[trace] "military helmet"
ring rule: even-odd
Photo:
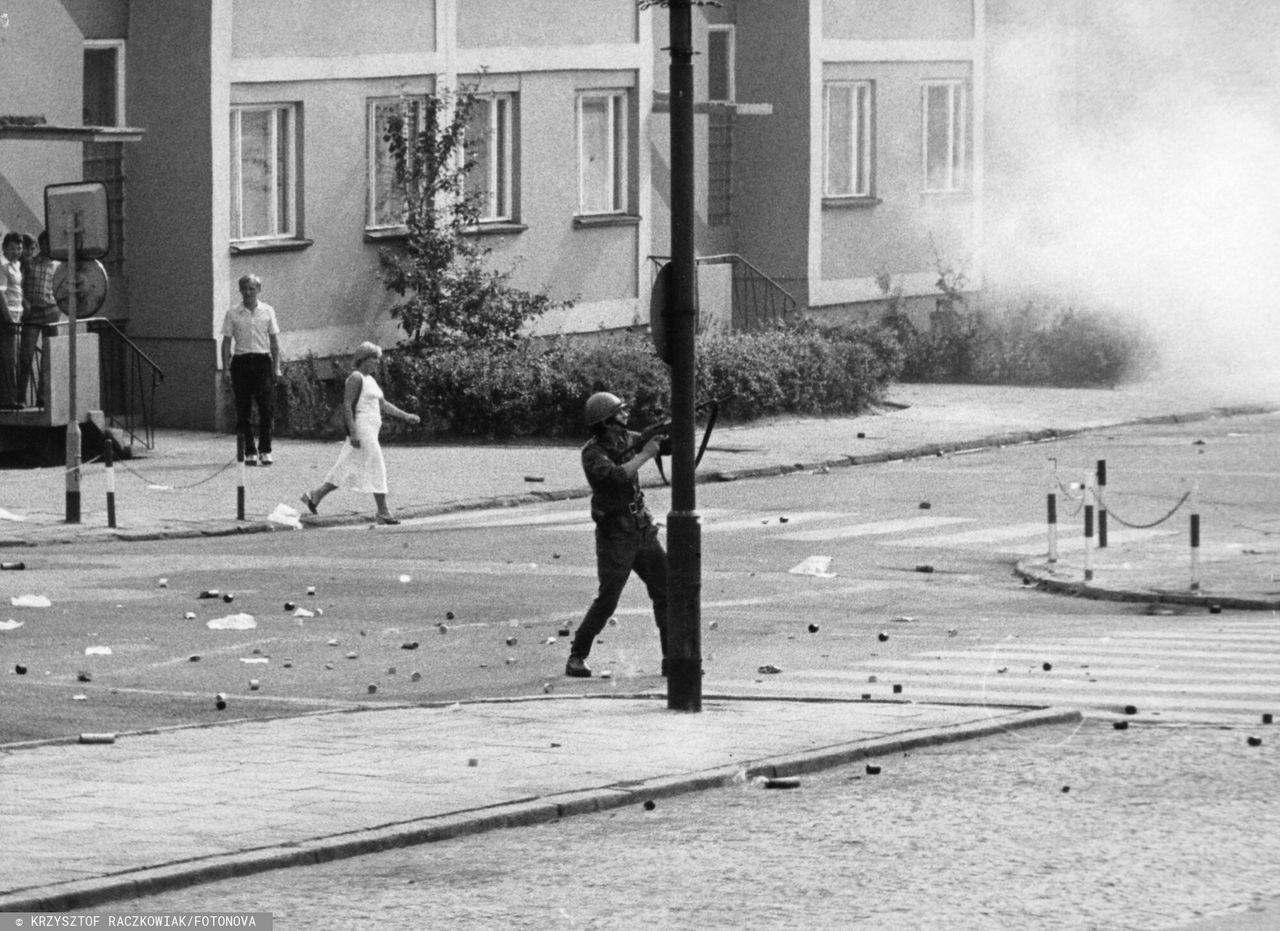
[[[607,392],[597,392],[588,398],[585,405],[585,416],[586,424],[591,427],[603,422],[616,414],[624,405],[623,400],[614,394]]]

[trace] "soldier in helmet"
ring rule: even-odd
[[[638,478],[639,468],[659,454],[661,437],[652,438],[638,450],[634,448],[638,435],[627,430],[629,407],[617,395],[599,391],[586,401],[585,418],[594,436],[582,449],[582,464],[592,491],[591,512],[594,519],[599,589],[574,637],[566,667],[566,676],[589,677],[592,672],[585,662],[596,639],[615,609],[632,571],[645,583],[652,604],[663,656],[663,673],[666,674],[667,620],[667,558],[651,515],[646,506]]]

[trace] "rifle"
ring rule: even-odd
[[[671,441],[667,435],[672,425],[672,419],[668,416],[648,426],[639,432],[628,449],[633,452],[640,451],[652,438],[660,436],[664,437],[659,449],[659,453],[656,458],[658,469],[664,483],[669,484],[661,460],[662,456],[671,454]],[[698,403],[695,407],[695,414],[710,410],[703,437],[695,458],[695,468],[700,462],[707,447],[719,413],[720,406],[733,398],[734,394],[730,393],[723,396]]]

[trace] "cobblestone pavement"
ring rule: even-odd
[[[271,910],[278,928],[367,928],[383,924],[464,929],[564,927],[606,929],[693,927],[701,929],[874,928],[884,931],[1029,931],[1193,928],[1216,931],[1273,928],[1280,885],[1280,814],[1273,802],[1280,741],[1262,729],[1167,725],[1116,730],[1108,722],[1040,729],[882,758],[877,776],[860,764],[805,777],[797,790],[772,792],[754,784],[658,801],[651,812],[641,806],[323,865],[232,880],[96,910]],[[1269,738],[1258,748],[1246,743],[1257,732]]]

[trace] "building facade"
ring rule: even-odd
[[[51,123],[137,126],[145,137],[126,149],[45,150],[0,138],[0,227],[26,231],[40,228],[43,185],[94,176],[110,182],[115,203],[112,315],[167,375],[156,411],[159,424],[206,429],[228,425],[228,399],[218,377],[217,335],[241,274],[258,273],[281,322],[286,358],[341,356],[365,338],[392,345],[400,334],[378,273],[378,251],[403,233],[381,125],[389,110],[447,88],[474,87],[482,95],[474,132],[487,138],[473,181],[485,198],[477,234],[517,285],[573,304],[536,322],[537,333],[586,333],[645,325],[656,259],[669,251],[667,12],[628,0],[296,0],[11,0],[0,38],[0,114],[41,114]],[[729,0],[695,8],[699,255],[737,257],[806,310],[832,319],[878,306],[887,279],[909,296],[936,297],[940,267],[962,268],[978,282],[982,199],[983,0]],[[722,266],[708,262],[700,273],[704,315],[732,323],[733,286]]]

